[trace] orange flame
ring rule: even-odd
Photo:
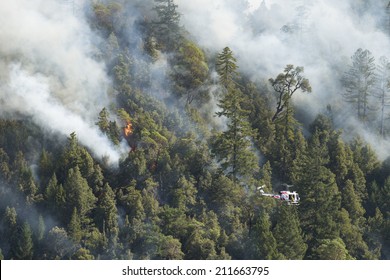
[[[128,121],[126,126],[124,128],[124,133],[126,137],[130,136],[133,132],[133,130],[132,125],[130,121]]]

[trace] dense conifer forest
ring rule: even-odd
[[[269,44],[272,32],[287,49],[292,48],[290,57],[275,47],[272,58],[247,57],[237,45],[222,41],[223,47],[215,49],[211,47],[218,38],[208,37],[208,44],[199,38],[187,15],[197,1],[152,0],[18,1],[0,3],[1,30],[0,58],[0,259],[202,259],[311,259],[390,259],[390,151],[388,142],[390,131],[390,61],[376,50],[389,45],[390,23],[387,1],[345,1],[357,27],[368,26],[366,32],[384,39],[371,50],[357,41],[345,57],[332,48],[331,73],[312,71],[321,61],[308,65],[303,64],[306,60],[295,59],[295,50],[316,41],[311,25],[317,4],[324,5],[322,1],[294,1],[293,18],[287,22],[275,22],[273,18],[282,13],[284,1],[260,1],[250,10],[247,1],[215,1],[223,5],[235,5],[246,29],[239,31],[257,38],[258,46]],[[262,196],[258,189],[261,185],[268,194],[284,190],[286,183],[300,194],[300,205],[292,205],[274,198]],[[278,70],[268,75],[270,58],[274,60]],[[251,59],[262,66],[255,71],[250,65]],[[226,23],[219,32],[224,33],[231,25]]]

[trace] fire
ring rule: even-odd
[[[128,121],[126,126],[124,128],[124,133],[126,137],[130,136],[133,132],[133,130],[132,125],[130,121]]]

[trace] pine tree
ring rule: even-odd
[[[373,95],[379,99],[380,109],[380,124],[379,129],[381,137],[384,137],[385,133],[385,119],[386,107],[390,107],[390,62],[386,57],[382,56],[379,60],[379,63],[376,68],[377,72],[376,77],[377,75],[376,91]]]
[[[194,180],[195,179],[191,178],[188,180],[183,176],[182,175],[179,179],[175,188],[172,195],[173,197],[172,205],[185,211],[187,211],[190,207],[195,205],[196,201],[196,195],[197,191],[194,185]]]
[[[26,195],[27,201],[33,201],[34,197],[38,190],[33,177],[32,172],[22,152],[18,151],[16,155],[15,159],[13,163],[14,176],[13,177],[16,185],[19,191],[20,191]]]
[[[350,66],[348,71],[345,75],[343,80],[346,91],[343,95],[346,102],[351,103],[356,106],[357,110],[357,116],[359,120],[366,122],[367,120],[370,107],[370,103],[369,98],[372,95],[376,80],[375,75],[375,60],[370,51],[359,48],[352,57],[352,66]]]
[[[372,173],[376,172],[380,165],[377,154],[368,143],[366,143],[360,138],[358,137],[353,140],[351,144],[351,148],[353,155],[353,160],[357,165],[363,174],[363,175],[368,176],[372,175]]]
[[[104,185],[96,206],[96,223],[101,230],[105,233],[109,240],[111,245],[116,244],[119,232],[118,221],[118,211],[116,206],[115,195],[108,183],[105,183]]]
[[[252,252],[252,259],[267,260],[281,259],[283,257],[279,253],[277,249],[277,244],[275,239],[270,229],[271,224],[270,223],[269,215],[265,213],[262,213],[254,228],[254,230],[252,233],[252,241],[250,245]]]
[[[307,249],[307,245],[305,244],[300,226],[297,209],[284,204],[279,209],[277,216],[277,223],[273,231],[273,234],[276,240],[277,244],[277,248],[280,253],[283,254],[286,259],[302,259],[305,255]]]
[[[83,232],[82,234],[82,232],[80,218],[76,208],[74,206],[73,210],[68,227],[67,232],[74,242],[79,243],[81,240]]]
[[[337,221],[338,214],[341,204],[341,196],[335,180],[335,176],[326,166],[329,161],[329,156],[326,141],[321,140],[321,134],[317,131],[310,140],[307,154],[301,170],[300,179],[296,184],[297,190],[302,196],[299,208],[301,224],[303,231],[305,232],[307,244],[309,245],[309,257],[313,256],[310,250],[316,247],[319,243],[321,239],[333,239],[339,237],[339,227]]]
[[[215,138],[214,147],[213,151],[219,161],[221,162],[222,168],[232,175],[232,179],[236,180],[238,176],[252,176],[254,172],[258,169],[256,156],[251,147],[252,145],[249,137],[252,137],[254,133],[247,119],[249,115],[249,111],[244,108],[247,99],[243,94],[236,86],[233,80],[233,77],[237,68],[235,64],[235,60],[230,51],[228,57],[224,55],[226,48],[220,56],[217,65],[221,70],[219,71],[222,85],[225,87],[226,92],[220,101],[218,105],[222,110],[216,113],[219,117],[225,116],[228,119],[227,130],[219,134]]]
[[[381,189],[381,195],[379,200],[379,204],[380,208],[383,213],[390,212],[390,176],[388,177],[387,177]]]
[[[61,173],[57,173],[58,177],[60,181],[64,180],[67,173],[69,169],[74,168],[77,166],[82,176],[88,180],[90,179],[94,171],[94,161],[92,157],[88,151],[84,148],[79,145],[77,137],[75,132],[72,132],[68,138],[68,142],[66,147],[62,155]]]
[[[2,220],[1,226],[0,228],[2,232],[2,236],[0,240],[0,243],[4,251],[5,256],[8,260],[9,259],[13,256],[11,252],[12,248],[16,243],[16,238],[18,230],[18,226],[17,221],[18,218],[15,207],[8,207],[8,205],[5,209],[4,217],[3,215]]]
[[[7,154],[3,149],[4,148],[0,148],[0,180],[6,183],[10,180],[12,175],[9,163],[9,158]]]
[[[237,71],[238,67],[236,63],[236,60],[233,54],[233,53],[229,47],[225,47],[222,52],[218,55],[216,63],[216,66],[217,72],[219,76],[220,84],[227,90],[234,88],[236,84],[235,80],[236,80],[238,76],[238,72]]]
[[[267,186],[268,188],[272,189],[272,182],[271,184],[272,176],[272,169],[269,161],[267,161],[261,168],[260,175],[262,179],[261,178],[260,184],[263,185]]]
[[[33,247],[32,232],[30,226],[26,221],[18,230],[17,233],[15,243],[11,250],[12,250],[12,254],[15,259],[24,260],[31,260],[33,257]]]
[[[51,211],[57,215],[64,209],[66,201],[65,192],[63,186],[58,184],[57,178],[55,172],[50,179],[47,185],[44,195],[47,206]]]
[[[119,139],[121,135],[119,128],[116,122],[117,121],[111,121],[109,120],[109,116],[110,116],[108,111],[105,107],[99,112],[98,122],[96,122],[96,124],[99,128],[101,132],[105,134],[111,140],[114,145],[119,145]]]
[[[103,133],[107,134],[109,131],[109,113],[105,107],[100,111],[98,119],[98,121],[96,124]]]
[[[93,194],[91,189],[88,184],[87,179],[83,178],[77,165],[75,168],[69,169],[64,185],[64,189],[66,194],[66,201],[68,209],[72,209],[76,208],[80,216],[82,224],[88,220],[87,216],[94,207],[97,199]],[[68,213],[68,216],[71,216],[71,213]]]
[[[369,250],[374,253],[373,254],[379,258],[381,254],[383,243],[384,235],[386,229],[384,225],[385,225],[385,220],[383,215],[379,208],[375,208],[375,214],[373,217],[369,217],[367,222],[368,226],[368,231],[366,232],[365,239],[369,248]]]
[[[339,133],[335,133],[330,136],[329,143],[328,142],[330,160],[328,166],[332,172],[336,175],[336,181],[339,186],[343,184],[348,174],[352,159],[347,151],[347,147],[341,139]]]
[[[154,8],[157,14],[157,21],[154,22],[155,30],[155,35],[159,41],[163,46],[163,50],[170,51],[174,50],[181,38],[179,22],[180,24],[180,15],[177,10],[178,6],[175,4],[174,0],[154,0],[156,4]]]
[[[189,226],[189,233],[186,237],[186,243],[185,241],[184,251],[186,259],[197,260],[216,259],[217,255],[215,247],[215,242],[207,237],[205,230],[199,226],[199,222],[193,221]]]
[[[354,224],[348,213],[346,209],[341,209],[339,217],[340,221],[339,220],[340,228],[340,236],[345,244],[346,248],[351,256],[357,259],[372,259],[376,257],[370,252],[368,247],[363,237],[363,228],[358,225]]]
[[[39,164],[39,176],[41,180],[41,185],[43,180],[43,182],[45,186],[50,177],[53,173],[54,168],[53,157],[52,153],[49,152],[44,149],[43,149],[40,157]]]
[[[357,226],[362,226],[365,221],[364,214],[365,214],[365,210],[362,205],[361,202],[360,198],[356,195],[355,190],[353,184],[350,180],[347,180],[345,186],[342,191],[342,207],[346,209],[348,212],[353,224]]]

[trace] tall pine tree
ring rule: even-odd
[[[218,58],[217,65],[221,84],[224,90],[223,96],[220,100],[218,105],[222,111],[216,112],[217,116],[227,118],[227,130],[216,135],[213,145],[213,151],[216,157],[221,164],[222,168],[236,180],[238,176],[252,176],[254,172],[258,169],[257,159],[252,148],[252,144],[250,140],[254,133],[248,121],[249,111],[245,109],[245,103],[248,102],[246,97],[236,85],[234,78],[236,74],[237,65],[235,63],[235,59],[229,48],[225,48]]]
[[[296,207],[291,207],[285,204],[283,204],[278,210],[277,219],[277,223],[273,231],[273,234],[276,240],[277,244],[277,248],[280,253],[284,255],[286,259],[294,259],[299,260],[304,258],[307,248],[307,246],[304,241]]]
[[[368,116],[370,105],[370,101],[368,97],[372,95],[376,80],[375,73],[375,60],[370,51],[359,48],[352,57],[352,64],[349,69],[346,73],[344,77],[344,85],[346,89],[344,96],[346,102],[351,103],[356,107],[357,111],[357,116],[359,120],[366,122]]]
[[[179,6],[172,0],[154,0],[156,4],[154,8],[157,14],[157,19],[154,23],[154,33],[164,51],[173,51],[177,46],[181,38],[179,22],[180,24],[180,15],[177,10]]]

